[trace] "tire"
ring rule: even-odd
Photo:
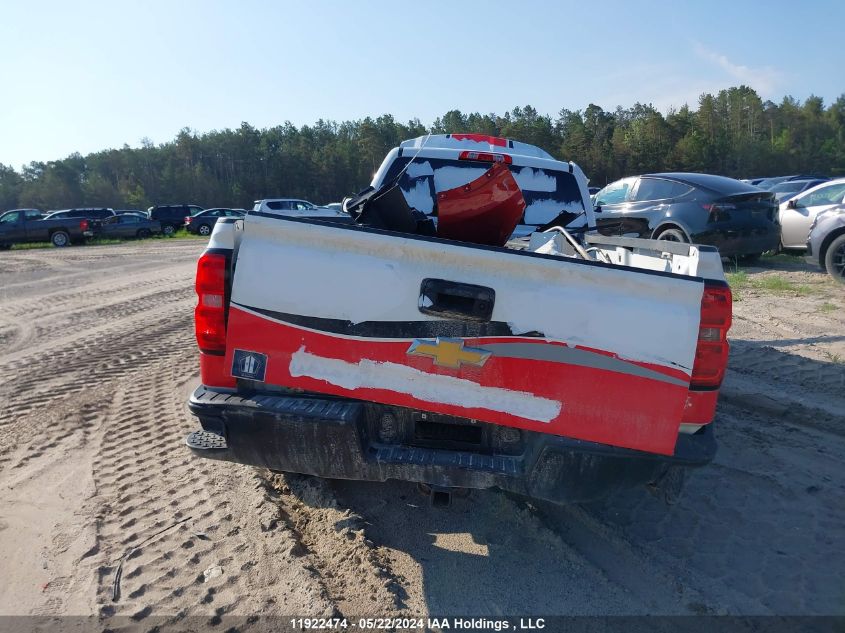
[[[51,236],[50,240],[54,247],[59,247],[59,248],[68,246],[70,243],[70,236],[66,231],[60,230],[54,232]]]
[[[209,236],[211,233],[211,227],[207,224],[202,224],[197,228],[197,233],[202,236]]]
[[[660,232],[656,239],[661,240],[683,243],[689,243],[689,241],[684,233],[680,229],[670,228]]]
[[[845,284],[845,235],[840,235],[829,245],[825,254],[825,269],[838,283]]]
[[[140,229],[137,233],[137,238],[142,239],[150,237],[151,233],[148,229]]]
[[[163,235],[168,236],[172,236],[175,232],[175,227],[169,224],[166,224],[162,226],[162,231]]]

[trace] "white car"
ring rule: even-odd
[[[781,243],[783,248],[805,250],[810,228],[818,214],[834,206],[845,202],[845,177],[819,184],[780,204],[779,209],[779,218],[781,226]]]
[[[252,213],[262,213],[287,216],[308,218],[329,217],[336,218],[344,215],[343,210],[317,206],[310,202],[299,199],[276,198],[272,199],[264,199],[255,201]]]

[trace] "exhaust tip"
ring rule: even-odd
[[[452,497],[452,492],[445,490],[435,490],[430,493],[430,503],[432,507],[439,508],[446,508],[451,505]]]

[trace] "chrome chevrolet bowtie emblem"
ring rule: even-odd
[[[462,339],[446,338],[438,338],[434,340],[416,339],[408,349],[407,355],[432,357],[436,366],[458,369],[464,364],[481,367],[491,355],[491,352],[479,348],[465,347]]]

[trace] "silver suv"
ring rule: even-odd
[[[298,217],[305,217],[309,218],[320,217],[329,217],[333,218],[340,217],[345,215],[342,210],[332,209],[315,205],[313,203],[300,199],[275,198],[271,199],[264,199],[255,201],[252,213],[260,213]]]
[[[808,262],[819,265],[823,268],[838,282],[845,284],[845,204],[840,204],[818,214],[812,224],[806,246],[807,246],[806,257]]]

